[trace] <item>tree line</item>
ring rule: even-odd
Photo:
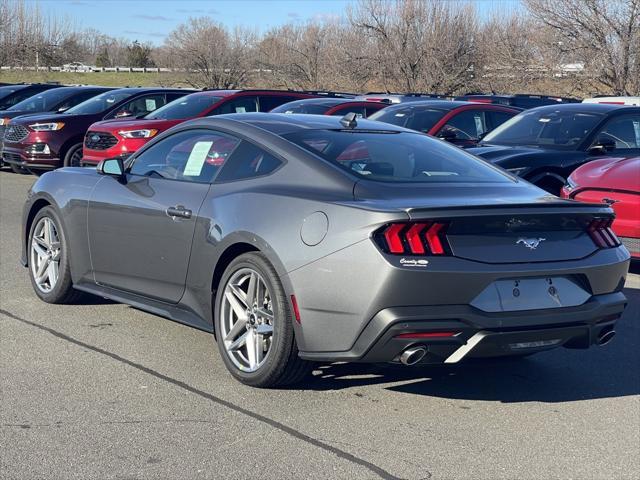
[[[192,86],[215,88],[262,87],[322,90],[431,92],[448,95],[473,91],[518,92],[543,92],[561,95],[605,94],[640,95],[640,0],[522,0],[521,8],[480,16],[475,2],[460,0],[358,0],[350,5],[342,18],[287,23],[264,32],[248,27],[230,28],[208,17],[191,18],[170,32],[163,44],[158,46],[106,35],[96,30],[79,28],[73,19],[43,14],[38,5],[19,0],[0,0],[0,64],[14,66],[57,66],[73,61],[80,61],[98,66],[165,67],[184,70],[183,82]]]

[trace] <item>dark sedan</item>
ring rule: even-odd
[[[47,303],[66,303],[87,292],[125,303],[214,333],[223,361],[233,375],[246,384],[263,387],[291,383],[302,378],[313,361],[342,361],[416,363],[456,363],[467,357],[525,355],[557,347],[582,348],[609,342],[627,301],[622,292],[630,256],[609,228],[614,215],[611,208],[559,199],[451,145],[401,127],[348,117],[246,113],[191,120],[162,133],[124,162],[120,157],[102,161],[96,169],[66,168],[41,176],[29,192],[23,215],[23,257],[36,295]],[[347,153],[356,149],[361,153],[355,160]]]
[[[477,147],[469,151],[518,175],[552,193],[557,195],[571,173],[579,166],[589,161],[606,156],[621,156],[628,157],[640,155],[640,108],[620,105],[577,103],[540,107],[523,112],[487,135]]]
[[[191,90],[156,88],[124,88],[109,91],[85,101],[59,114],[47,114],[19,117],[11,121],[5,132],[2,156],[4,162],[34,172],[49,170],[64,166],[73,166],[80,165],[84,136],[89,126],[96,121],[108,119],[128,118],[147,114],[173,100],[192,92]]]

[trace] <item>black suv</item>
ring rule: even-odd
[[[38,93],[55,88],[60,88],[62,85],[54,84],[15,84],[17,85],[0,86],[0,110],[5,110],[22,101]]]

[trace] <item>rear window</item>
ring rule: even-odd
[[[351,173],[363,178],[384,182],[402,182],[433,183],[440,182],[455,183],[478,182],[483,183],[512,181],[506,174],[476,157],[442,141],[422,135],[402,132],[363,131],[345,130],[308,130],[284,135],[286,139]]]
[[[445,114],[447,112],[440,109],[424,106],[408,106],[381,110],[368,118],[375,120],[407,128],[425,133],[428,133]]]
[[[166,120],[179,119],[183,119],[195,117],[207,110],[220,101],[222,97],[211,96],[207,95],[188,95],[190,96],[182,97],[167,104],[145,117],[145,119],[161,119]]]

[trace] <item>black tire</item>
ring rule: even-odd
[[[216,339],[222,359],[230,373],[238,380],[247,385],[255,387],[266,388],[289,385],[299,382],[310,372],[312,363],[299,358],[295,338],[291,308],[276,270],[263,254],[256,252],[250,252],[239,256],[230,263],[222,277],[216,294],[214,316],[214,327],[217,334]],[[234,273],[244,268],[250,268],[258,272],[263,278],[271,293],[272,308],[275,320],[273,326],[274,330],[269,353],[264,363],[254,372],[246,372],[239,369],[230,358],[226,350],[222,336],[221,319],[222,301],[226,285]]]
[[[26,169],[18,165],[14,164],[9,164],[12,171],[17,174],[29,174],[30,172]]]
[[[34,290],[37,296],[45,302],[56,304],[66,304],[75,303],[82,298],[83,293],[73,288],[69,262],[69,249],[66,235],[59,217],[53,207],[47,206],[38,211],[32,223],[29,234],[27,248],[29,263],[29,276]],[[31,253],[31,245],[35,229],[41,219],[48,217],[53,223],[57,232],[60,243],[60,257],[58,271],[58,279],[54,287],[48,292],[42,291],[36,282],[33,271]]]
[[[77,167],[81,166],[83,144],[81,143],[71,146],[65,155],[63,163],[64,167]]]

